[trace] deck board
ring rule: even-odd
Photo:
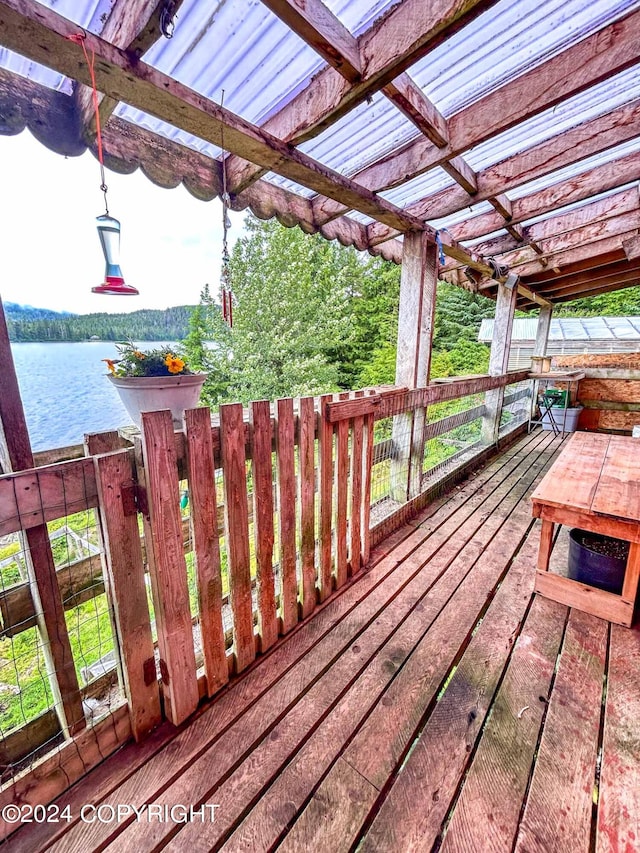
[[[127,746],[58,799],[60,807],[71,804],[71,824],[32,825],[12,836],[7,851],[176,851],[344,850],[379,851],[429,850],[546,850],[570,838],[573,850],[588,850],[597,824],[599,850],[625,849],[639,825],[637,794],[627,789],[640,779],[639,759],[628,746],[640,739],[637,692],[624,677],[626,657],[638,668],[637,632],[614,627],[610,647],[608,624],[532,594],[540,522],[531,520],[530,496],[562,444],[561,438],[540,431],[525,437],[447,496],[438,499],[402,529],[374,548],[369,569],[330,597],[322,609],[235,678],[196,718],[176,729],[166,725],[143,744]],[[85,824],[77,819],[81,804],[217,805],[215,820],[183,824],[150,820]],[[597,749],[603,720],[602,687],[607,665],[609,682],[599,807],[592,808]],[[576,708],[587,737],[577,739]]]

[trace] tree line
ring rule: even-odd
[[[185,338],[189,330],[189,321],[195,306],[179,306],[161,310],[144,309],[128,313],[116,314],[98,313],[79,315],[49,311],[7,303],[5,309],[10,340],[16,342],[58,342],[65,341],[72,342],[85,341],[94,338],[109,341],[130,339],[140,341],[177,341]]]

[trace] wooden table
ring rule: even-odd
[[[541,539],[535,586],[536,591],[558,602],[575,607],[599,617],[627,626],[631,626],[640,574],[640,441],[631,437],[575,432],[567,442],[553,465],[532,495],[533,515],[542,519]],[[631,545],[621,595],[617,595],[550,572],[549,563],[556,524],[563,524],[629,541]]]

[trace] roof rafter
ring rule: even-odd
[[[296,96],[264,124],[264,129],[294,146],[312,138],[394,79],[446,38],[495,4],[498,0],[435,0],[427,4],[422,0],[402,0],[357,39],[362,65],[362,75],[359,82],[352,84],[330,66],[324,69]],[[231,186],[235,187],[237,192],[253,180],[258,171],[252,164],[230,159],[228,172]]]
[[[321,0],[308,0],[304,5],[291,0],[261,0],[271,9],[295,32],[326,59],[328,63],[352,83],[359,78],[361,66],[358,44],[356,40]],[[384,87],[382,91],[419,130],[435,145],[442,147],[448,143],[448,130],[446,120],[442,114],[408,75],[404,73]],[[442,169],[468,193],[475,194],[478,188],[476,173],[462,156],[456,156],[442,163]],[[538,247],[514,227],[508,224],[511,217],[502,200],[495,199],[495,209],[503,215],[511,234],[520,242],[530,246],[540,254]],[[231,193],[237,192],[239,188],[233,184],[233,162],[225,163]],[[251,184],[245,180],[244,188]]]
[[[601,116],[589,120],[550,139],[507,158],[478,173],[478,192],[472,197],[458,187],[451,187],[434,194],[408,206],[406,211],[421,219],[443,217],[459,211],[471,205],[518,187],[537,178],[546,177],[559,169],[576,163],[590,156],[600,153],[636,137],[640,128],[640,98]],[[394,235],[393,230],[373,222],[369,227],[371,242],[379,242]]]
[[[560,272],[542,269],[537,260],[519,267],[517,272],[525,282],[534,288],[537,282],[564,275],[575,269],[594,269],[608,262],[609,258],[614,257],[621,258],[624,254],[622,247],[622,240],[637,234],[638,229],[634,228],[626,233],[603,238],[577,247],[571,247],[554,255],[554,262],[558,267]]]
[[[421,230],[424,224],[350,180],[297,151],[281,141],[142,62],[133,60],[123,51],[87,32],[86,47],[95,54],[95,75],[98,88],[111,97],[125,102],[208,142],[221,146],[223,129],[226,148],[316,191],[347,201],[348,205],[399,230]],[[0,0],[0,43],[33,60],[86,84],[91,82],[80,46],[68,38],[77,32],[78,27],[51,10],[26,0]]]
[[[569,179],[555,184],[547,188],[511,201],[511,221],[516,225],[539,216],[551,213],[571,204],[576,203],[632,182],[640,180],[640,150],[599,166],[593,167]],[[501,217],[493,212],[486,212],[447,228],[455,239],[462,241],[476,239],[504,227]]]
[[[536,115],[626,69],[637,62],[637,34],[640,29],[640,11],[636,11],[606,27],[471,104],[447,120],[449,140],[445,147],[439,148],[423,138],[411,142],[400,151],[388,155],[352,176],[361,184],[377,191],[392,188],[437,166],[449,159]],[[334,204],[318,200],[318,207],[328,216],[345,213]]]
[[[581,207],[535,223],[525,229],[525,233],[534,241],[538,241],[557,236],[584,226],[593,224],[632,211],[640,211],[640,192],[638,186],[633,186]],[[485,256],[499,256],[518,248],[517,242],[511,235],[504,235],[473,246],[471,250],[476,251]]]

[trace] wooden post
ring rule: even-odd
[[[553,305],[540,307],[540,309],[533,355],[543,357],[546,353],[553,311]],[[534,416],[537,401],[538,383],[535,379],[531,381],[531,415]]]
[[[334,437],[333,426],[325,416],[325,405],[333,400],[333,395],[324,395],[320,399],[319,440],[320,483],[319,487],[320,495],[320,568],[319,575],[320,601],[324,601],[331,594],[333,587],[332,562],[332,528],[333,474],[334,468],[333,451]]]
[[[517,296],[517,287],[509,288],[503,284],[499,284],[497,298],[489,365],[489,375],[495,376],[507,373],[511,341],[512,328]],[[506,385],[502,387],[486,392],[485,397],[486,414],[483,418],[482,427],[482,442],[487,445],[496,444],[498,437],[504,395]]]
[[[432,238],[425,232],[410,232],[405,234],[401,276],[395,385],[418,388],[427,386],[430,367],[437,280],[437,248]],[[402,503],[420,493],[424,450],[425,409],[419,409],[414,412],[395,416],[392,433],[394,452],[391,468],[392,497]]]
[[[23,547],[45,662],[61,728],[67,737],[86,727],[80,691],[74,664],[47,526],[43,524],[25,531]],[[2,366],[2,392],[0,396],[0,460],[5,473],[33,468],[34,462],[10,344],[3,306],[0,298],[0,362]]]
[[[125,488],[132,483],[132,451],[123,450],[94,458],[99,499],[102,534],[105,545],[107,576],[116,619],[125,686],[133,734],[138,741],[161,722],[160,699],[145,581],[137,512],[126,509]]]
[[[170,411],[164,411],[142,413],[142,442],[147,490],[148,518],[145,528],[147,558],[151,577],[160,657],[160,666],[168,717],[176,726],[185,719],[197,708],[199,697],[186,565],[183,544],[179,484],[173,424]]]

